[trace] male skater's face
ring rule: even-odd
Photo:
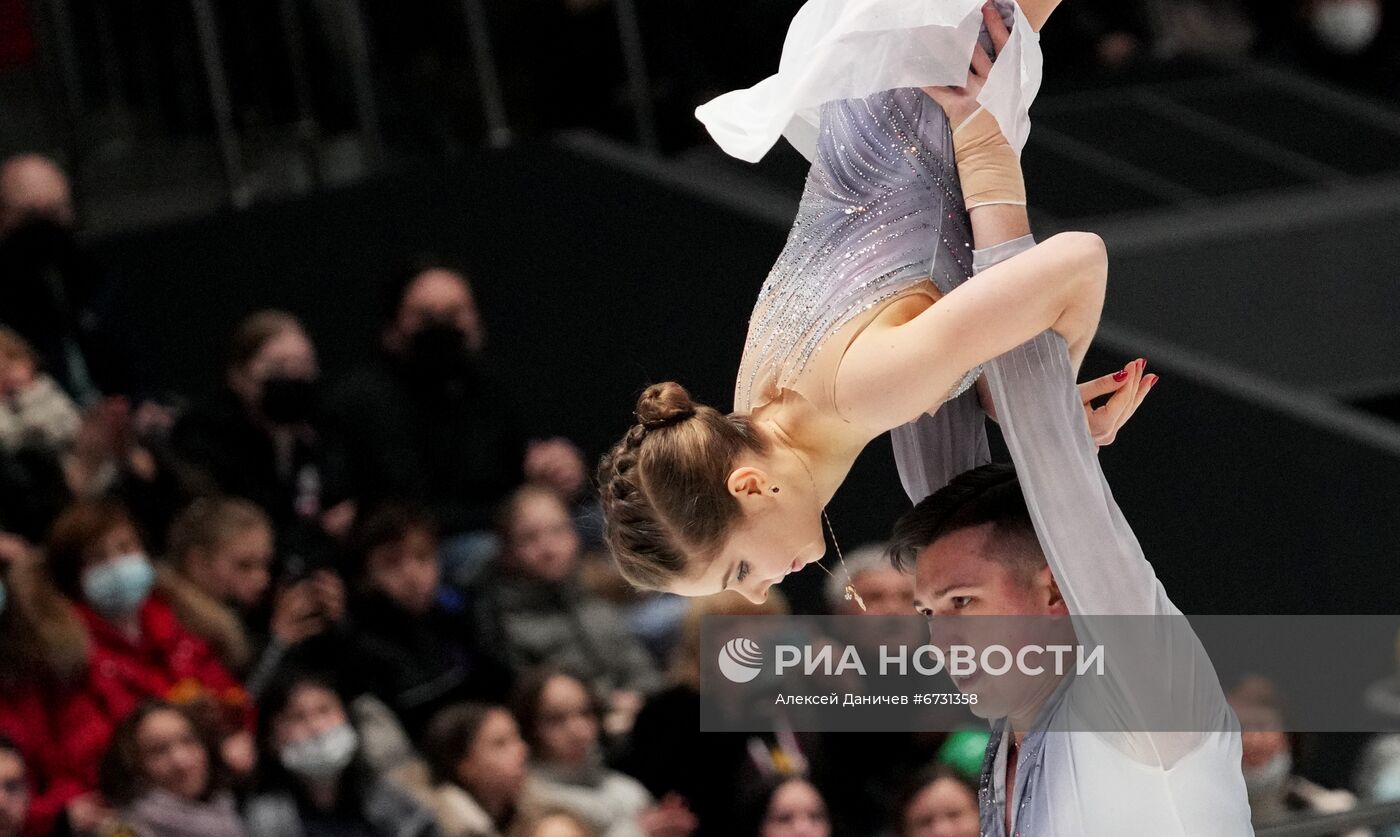
[[[925,616],[972,615],[1039,616],[1067,614],[1050,571],[1037,547],[1008,536],[996,537],[992,523],[955,531],[936,540],[919,554],[915,569],[914,608]]]
[[[1005,647],[1013,656],[1024,646],[1073,643],[1073,636],[1064,602],[1038,547],[1013,536],[997,535],[992,524],[958,530],[938,539],[919,554],[915,568],[914,607],[930,620],[930,642],[946,651],[953,646],[968,646],[976,650],[978,660],[991,645]],[[972,712],[982,718],[999,718],[1022,712],[1052,692],[1057,679],[1021,672],[1015,668],[995,676],[984,671],[961,677],[950,667],[953,682],[961,692],[979,696]]]

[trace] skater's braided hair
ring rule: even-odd
[[[598,476],[605,521],[605,537],[624,578],[638,588],[664,590],[691,571],[690,560],[711,560],[719,552],[742,509],[727,488],[727,479],[738,456],[743,452],[766,453],[768,445],[747,416],[725,414],[695,402],[680,384],[669,382],[649,386],[636,405],[637,422],[601,461]]]

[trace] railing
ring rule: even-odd
[[[114,0],[31,0],[47,112],[72,166],[95,154],[96,146],[124,136],[131,124],[124,74],[124,47],[113,26]],[[279,0],[270,24],[281,30],[257,33],[268,43],[280,43],[288,73],[285,92],[294,112],[291,124],[276,126],[291,133],[307,182],[305,188],[315,188],[326,181],[316,147],[326,136],[313,98],[313,70],[308,55],[308,33],[303,31],[302,14],[310,6],[327,24],[313,36],[334,40],[330,50],[338,66],[328,69],[348,79],[347,97],[355,120],[354,132],[366,172],[381,168],[387,156],[377,86],[374,35],[360,0]],[[188,43],[160,45],[166,49],[176,46],[189,55],[180,67],[202,78],[196,85],[206,125],[212,122],[212,138],[229,203],[240,208],[256,199],[246,156],[249,144],[238,128],[237,107],[231,86],[227,33],[221,30],[219,0],[169,0],[156,14],[188,16]],[[469,58],[471,79],[485,127],[484,144],[497,148],[509,145],[515,137],[504,97],[497,51],[490,29],[487,0],[455,0],[461,31],[452,35]],[[619,51],[626,71],[626,97],[632,112],[636,143],[642,153],[655,154],[659,146],[637,0],[611,0]],[[86,128],[101,107],[120,115],[95,132]],[[450,7],[454,0],[436,0]]]

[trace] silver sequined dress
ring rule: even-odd
[[[941,108],[918,89],[884,91],[863,99],[831,102],[822,107],[816,153],[794,225],[782,253],[763,286],[753,314],[735,394],[735,409],[745,413],[773,399],[781,389],[793,388],[803,370],[831,336],[851,319],[931,280],[945,293],[970,274],[972,236],[957,177],[949,126]],[[974,382],[980,371],[971,370],[949,396],[957,396]]]

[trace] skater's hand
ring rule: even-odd
[[[921,88],[942,107],[950,124],[956,129],[979,109],[978,98],[991,71],[994,61],[1009,40],[1010,33],[996,8],[989,2],[982,9],[984,20],[995,51],[990,55],[985,51],[980,42],[974,45],[967,81],[963,86],[927,87]]]
[[[1079,385],[1079,390],[1091,435],[1098,446],[1102,447],[1113,443],[1117,433],[1133,414],[1160,378],[1155,374],[1144,375],[1146,361],[1138,358],[1118,372]],[[1107,401],[1097,408],[1092,405],[1093,400],[1109,396]]]

